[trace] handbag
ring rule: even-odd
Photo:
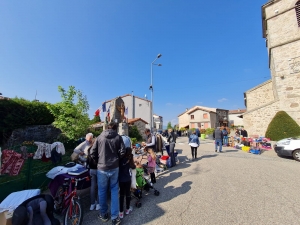
[[[78,160],[79,156],[79,154],[75,152],[74,151],[70,157],[72,162],[73,161],[74,162]]]

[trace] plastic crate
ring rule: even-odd
[[[242,149],[242,151],[249,152],[250,148],[250,147],[247,146],[243,146]]]
[[[252,149],[251,148],[250,153],[255,154],[260,154],[261,152],[261,150],[257,149]]]

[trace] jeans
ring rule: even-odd
[[[193,158],[197,158],[197,147],[193,147],[191,146],[192,159]]]
[[[223,151],[222,150],[222,139],[216,139],[215,142],[215,150],[217,150],[217,146],[219,145],[219,152]]]
[[[168,145],[165,146],[168,156],[170,156],[170,146]]]
[[[97,170],[98,190],[99,201],[100,207],[100,214],[103,215],[107,213],[108,213],[107,195],[108,185],[109,183],[110,185],[111,197],[111,218],[112,220],[117,218],[119,214],[119,184],[118,180],[119,172],[119,167],[114,169],[104,171],[102,170]]]
[[[96,203],[97,195],[97,190],[96,192],[97,186],[97,169],[90,169],[91,183],[90,194],[91,204],[95,204]]]
[[[174,152],[175,144],[174,142],[171,142],[169,146],[170,146],[170,153],[171,163],[171,167],[175,166],[176,164]]]
[[[223,139],[223,143],[226,147],[228,143],[228,136],[224,136]]]

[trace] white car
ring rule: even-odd
[[[286,138],[279,141],[274,145],[274,149],[278,156],[289,156],[294,158],[295,160],[300,161],[300,138]]]

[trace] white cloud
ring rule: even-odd
[[[166,106],[172,106],[174,104],[170,103],[166,103]]]
[[[223,102],[229,100],[225,98],[222,98],[217,101],[219,102]]]

